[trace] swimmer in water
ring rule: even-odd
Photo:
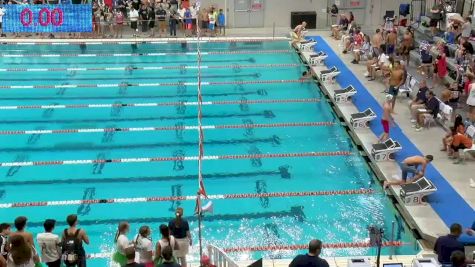
[[[304,80],[311,79],[313,76],[313,72],[310,70],[306,71],[303,72],[301,77],[300,80]]]

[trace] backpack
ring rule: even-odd
[[[81,251],[82,244],[80,239],[78,237],[80,230],[81,229],[77,229],[75,233],[73,235],[69,235],[66,228],[65,228],[64,233],[64,238],[62,242],[62,257],[64,262],[66,266],[74,266],[78,264],[79,260],[79,255]]]

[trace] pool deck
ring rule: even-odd
[[[397,101],[394,119],[401,130],[417,147],[422,153],[434,155],[435,159],[432,164],[444,177],[450,185],[467,203],[472,209],[473,216],[475,205],[475,188],[469,187],[469,178],[475,179],[475,161],[470,159],[461,165],[454,165],[440,149],[441,138],[445,135],[445,130],[437,126],[416,133],[412,127],[409,119],[408,98],[400,96]],[[447,223],[442,220],[431,205],[409,206],[397,204],[397,208],[405,215],[410,226],[418,231],[428,243],[422,243],[426,250],[422,254],[430,254],[430,243],[438,236],[447,234],[448,230]],[[374,98],[381,104],[385,95],[381,93],[385,86],[380,82],[369,82],[364,78],[365,64],[351,64],[352,54],[342,54],[338,47],[338,42],[329,37],[329,31],[309,32],[309,35],[320,35],[331,46],[333,50]],[[272,39],[272,28],[262,31],[252,31],[228,30],[228,36],[219,40],[236,40],[243,41],[248,39]],[[27,43],[55,43],[110,42],[112,39],[63,39],[34,39],[30,38],[20,39],[1,39],[2,42]],[[391,180],[393,176],[400,174],[399,166],[392,161],[373,162],[379,179]],[[366,152],[370,154],[372,144],[376,143],[377,135],[369,128],[354,129],[355,137],[361,144]],[[124,38],[116,41],[125,42],[140,42],[193,41],[189,38],[159,38],[155,39],[145,38]],[[350,102],[336,105],[337,109],[346,122],[349,123],[350,114],[360,111]],[[409,265],[415,256],[395,256],[390,261],[386,256],[382,258],[382,262],[400,262]],[[288,266],[289,260],[267,260],[263,262],[265,266]],[[327,258],[331,266],[346,266],[347,258]],[[342,88],[336,83],[323,86],[323,88],[329,96],[333,96],[333,91]],[[392,186],[389,191],[401,204],[398,186]],[[317,66],[313,68],[317,73],[321,70],[328,68],[324,66]],[[282,36],[283,29],[277,31],[276,36]],[[372,123],[380,123],[378,118]],[[268,38],[260,38],[266,34]],[[250,36],[259,36],[259,38],[254,38]],[[247,35],[247,38],[239,38]],[[216,37],[211,39],[217,41]],[[308,52],[303,54],[308,56]],[[372,258],[372,263],[376,262]]]

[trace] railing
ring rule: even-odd
[[[239,265],[232,259],[221,249],[213,245],[208,245],[207,250],[208,248],[208,254],[210,258],[211,263],[217,267],[239,267]]]

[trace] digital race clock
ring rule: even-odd
[[[3,18],[3,31],[6,32],[92,32],[92,6],[87,4],[48,5],[16,5],[5,5],[5,15]]]

